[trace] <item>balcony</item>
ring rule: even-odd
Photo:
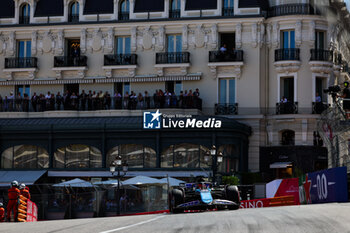
[[[19,19],[19,24],[29,24],[30,22],[30,17],[28,16],[20,16]]]
[[[276,103],[276,115],[287,114],[298,114],[298,102],[289,102],[285,103]]]
[[[295,60],[299,61],[300,59],[300,49],[298,48],[282,48],[284,49],[279,49],[275,50],[275,62],[282,61],[291,60]]]
[[[26,76],[28,80],[34,79],[35,78],[35,74],[37,70],[37,58],[35,57],[31,57],[21,58],[18,57],[14,58],[5,58],[5,69],[3,70],[6,76],[7,80],[12,80],[13,78],[13,74],[16,73],[26,73],[25,77]]]
[[[237,115],[238,113],[238,103],[219,103],[215,104],[215,115]]]
[[[5,69],[26,68],[37,68],[37,58],[35,57],[27,57],[25,58],[5,58]]]
[[[112,75],[113,70],[120,70],[125,69],[129,71],[130,76],[135,76],[135,72],[137,65],[137,55],[135,54],[116,54],[112,55],[105,55],[104,58],[104,64],[103,69],[105,70],[107,79],[108,78],[110,78],[114,75]]]
[[[176,72],[178,75],[186,75],[187,73],[187,69],[190,65],[190,53],[188,52],[169,52],[165,53],[156,53],[156,63],[155,67],[159,76],[163,76],[164,74],[164,68],[179,68],[180,70]]]
[[[233,16],[234,14],[234,8],[233,7],[229,7],[227,8],[222,8],[222,16]]]
[[[329,105],[325,103],[321,102],[312,102],[312,114],[321,114],[324,110],[328,109]]]
[[[77,14],[71,14],[70,16],[69,14],[68,21],[68,22],[72,22],[75,23],[79,22],[79,15]]]
[[[180,10],[173,10],[169,11],[169,18],[180,18],[181,17]]]
[[[329,74],[332,72],[333,68],[333,64],[334,60],[333,51],[320,49],[311,49],[310,51],[311,55],[309,64],[311,68],[311,71],[315,73],[324,73]]]
[[[119,12],[118,19],[119,20],[129,20],[129,12]]]
[[[231,52],[212,51],[209,52],[209,62],[243,62],[243,51],[241,50],[235,50]]]
[[[83,78],[85,75],[85,71],[87,68],[87,57],[85,56],[80,56],[76,57],[70,56],[55,56],[54,59],[54,67],[53,69],[56,73],[56,78],[61,80],[62,76],[62,72],[65,71],[76,71],[79,78]]]
[[[271,7],[268,13],[268,16],[271,17],[281,16],[288,15],[305,15],[316,14],[320,14],[320,12],[314,10],[314,8],[309,4],[282,4],[284,5],[279,5]]]

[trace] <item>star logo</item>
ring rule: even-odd
[[[143,128],[146,129],[160,129],[161,127],[161,117],[162,113],[158,112],[160,111],[158,110],[155,112],[144,112],[143,117]]]
[[[157,110],[156,113],[151,113],[151,114],[153,117],[151,121],[152,122],[155,120],[159,121],[159,117],[163,114],[159,113],[159,110]]]
[[[303,184],[305,192],[305,196],[306,200],[307,203],[311,203],[311,197],[310,193],[311,189],[311,182],[312,184],[311,180],[308,179],[308,175],[306,175],[305,180],[305,182]]]

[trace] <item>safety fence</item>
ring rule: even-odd
[[[20,195],[18,199],[18,203],[17,218],[18,222],[32,222],[37,221],[37,215],[38,209],[35,203],[29,200],[25,197],[21,195]]]

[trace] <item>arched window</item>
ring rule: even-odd
[[[156,151],[149,147],[145,147],[144,145],[140,144],[125,144],[123,145],[117,146],[111,149],[107,154],[107,161],[106,166],[108,166],[115,160],[116,156],[121,155],[123,160],[127,162],[129,168],[155,168],[156,166]]]
[[[129,18],[129,0],[123,0],[120,2],[119,9],[119,17],[118,15],[119,20],[128,20]]]
[[[7,168],[34,169],[49,168],[49,156],[47,151],[43,148],[37,146],[29,145],[19,145],[17,146],[11,147],[7,149],[2,153],[1,160],[1,168]]]
[[[172,145],[164,150],[161,155],[161,167],[164,168],[191,168],[208,167],[208,164],[204,163],[204,158],[205,152],[209,150],[203,146],[193,144],[183,143],[185,144]]]
[[[223,7],[222,12],[223,16],[230,16],[234,15],[234,0],[223,0]]]
[[[102,168],[102,154],[99,149],[90,146],[79,144],[72,144],[74,145],[69,145],[65,147],[58,148],[54,154],[54,168]]]
[[[171,0],[170,6],[169,17],[170,18],[180,18],[181,6],[181,0]]]
[[[220,153],[220,151],[223,155],[223,161],[219,164],[218,165],[218,171],[221,172],[226,173],[230,173],[237,172],[239,169],[239,148],[234,145],[230,144],[226,144],[228,145],[223,145],[218,148],[218,153]]]
[[[25,3],[26,4],[23,4],[20,8],[20,16],[19,23],[22,24],[29,24],[30,20],[30,5]]]
[[[69,17],[68,21],[71,22],[79,22],[79,7],[80,7],[79,3],[80,2],[74,1],[70,4],[69,11]]]
[[[292,130],[283,130],[281,131],[280,132],[280,139],[281,145],[295,145],[295,132]]]

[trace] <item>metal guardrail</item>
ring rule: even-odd
[[[104,55],[104,64],[105,66],[116,65],[137,65],[137,54],[114,54],[112,55]]]
[[[232,103],[234,104],[226,103],[218,103],[216,104],[215,105],[215,115],[237,115],[238,113],[238,103]]]
[[[75,57],[71,56],[55,56],[54,59],[54,67],[82,67],[87,66],[87,56],[77,56]]]
[[[310,52],[311,54],[310,61],[320,61],[333,62],[333,51],[329,50],[317,49],[311,49]]]
[[[229,51],[224,52],[218,51],[209,51],[209,62],[243,62],[243,51],[241,50],[234,50],[234,51],[227,52]]]
[[[298,114],[298,102],[289,102],[285,103],[276,103],[276,115],[285,114]]]
[[[164,64],[181,63],[189,63],[190,61],[190,53],[188,52],[167,52],[165,53],[156,53],[156,64]]]
[[[300,59],[300,49],[298,48],[285,48],[281,49],[276,49],[275,52],[275,59],[276,63],[278,61],[292,60],[296,60],[299,61]]]
[[[5,58],[5,67],[6,69],[17,68],[37,68],[37,58],[35,57],[31,57],[21,58],[18,57],[14,58]]]

